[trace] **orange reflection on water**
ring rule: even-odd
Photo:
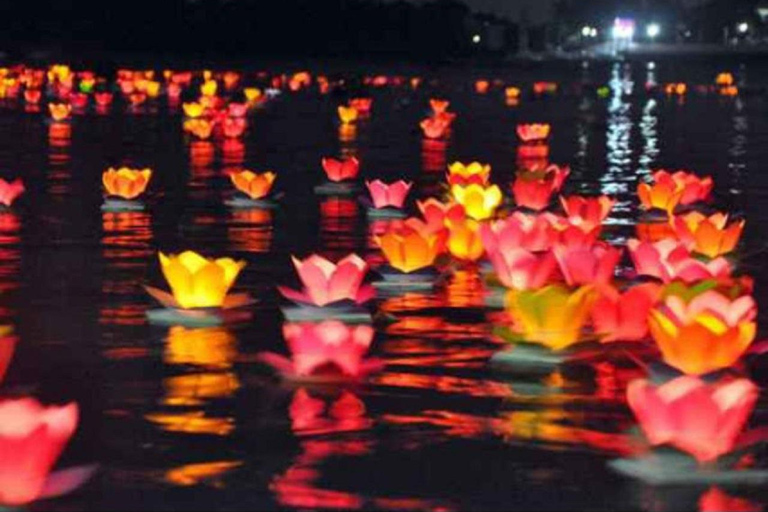
[[[242,461],[217,461],[210,462],[187,464],[167,471],[164,477],[165,482],[181,487],[196,486],[204,483],[219,488],[223,486],[221,479],[226,474],[242,465]]]
[[[236,338],[226,328],[218,327],[197,328],[191,329],[180,326],[174,326],[169,329],[164,355],[165,363],[173,365],[192,365],[215,369],[230,369],[237,354]]]
[[[18,278],[21,271],[21,253],[18,247],[20,240],[19,232],[20,230],[20,221],[16,214],[9,212],[0,212],[0,292],[6,291],[17,288],[19,284]]]
[[[150,413],[145,415],[145,419],[157,425],[163,430],[169,432],[206,435],[227,436],[233,431],[235,427],[233,419],[228,417],[218,418],[206,417],[204,411],[191,411],[189,412],[165,413]]]
[[[496,418],[485,417],[440,410],[427,410],[417,415],[383,415],[381,421],[395,425],[404,426],[414,425],[419,426],[427,426],[439,429],[443,435],[465,439],[475,439],[498,430],[500,426],[495,424],[501,421]]]
[[[447,142],[441,140],[425,139],[422,140],[422,150],[421,154],[422,160],[422,170],[429,172],[436,172],[443,173],[446,168],[446,156]]]
[[[102,217],[102,225],[103,231],[102,242],[104,258],[112,260],[111,264],[116,268],[126,268],[145,267],[147,261],[143,261],[155,254],[151,246],[153,236],[151,215],[147,212],[141,211],[135,212],[103,212]]]
[[[507,384],[488,380],[481,380],[475,377],[464,377],[448,375],[443,375],[389,372],[385,372],[375,376],[372,380],[375,384],[403,388],[433,390],[448,394],[456,394],[475,397],[509,398],[514,394]],[[400,364],[400,361],[392,362],[388,361],[388,365]]]
[[[357,249],[358,242],[357,238],[359,206],[355,199],[338,197],[328,197],[320,203],[320,230],[322,247],[331,256],[342,256]]]
[[[355,141],[357,137],[357,124],[351,124],[343,123],[339,125],[338,133],[338,137],[340,142],[344,144],[347,143],[351,143]],[[346,153],[344,156],[354,156],[355,148],[349,148],[351,154],[347,155]]]
[[[235,250],[256,253],[266,253],[270,251],[273,237],[272,217],[272,213],[269,209],[259,208],[252,208],[250,209],[236,209],[232,211],[232,219],[228,224],[228,238]]]
[[[713,486],[699,498],[698,504],[700,512],[721,512],[725,511],[732,512],[759,512],[765,509],[762,504],[743,498],[730,495],[718,488]]]
[[[461,269],[455,271],[448,281],[444,290],[445,294],[446,306],[455,308],[484,307],[486,290],[484,280],[475,267],[470,269]]]

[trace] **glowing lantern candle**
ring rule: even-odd
[[[598,295],[591,312],[591,316],[594,332],[598,335],[601,342],[630,341],[636,341],[644,339],[648,334],[648,318],[650,310],[655,303],[661,291],[660,285],[653,283],[643,283],[632,287],[622,292],[611,286],[603,286],[598,288]]]
[[[548,138],[551,130],[549,123],[531,123],[529,124],[518,124],[516,130],[518,137],[524,142],[529,142],[542,141]]]
[[[583,224],[600,225],[609,215],[616,201],[607,196],[592,197],[575,196],[561,197],[560,202],[570,222],[576,224]]]
[[[608,285],[614,276],[615,268],[621,257],[621,249],[615,248],[604,242],[598,242],[590,247],[578,247],[556,246],[553,250],[561,272],[569,286],[593,284]]]
[[[503,199],[502,193],[499,187],[495,185],[485,187],[477,184],[471,184],[467,186],[455,185],[451,186],[451,193],[456,202],[463,206],[468,217],[477,220],[484,220],[492,217]]]
[[[652,446],[669,445],[692,455],[700,463],[711,462],[736,448],[736,442],[752,412],[759,395],[759,389],[748,379],[727,379],[711,384],[693,376],[681,376],[658,385],[644,379],[632,381],[627,388],[628,404],[637,418],[645,436]]]
[[[241,192],[245,194],[252,200],[257,200],[265,198],[269,193],[273,185],[276,178],[276,174],[272,172],[267,172],[258,174],[248,170],[241,170],[243,171],[229,173],[230,178],[234,186]]]
[[[173,296],[171,300],[156,293],[148,287],[150,293],[168,307],[172,307],[184,309],[199,308],[213,308],[226,307],[227,294],[245,265],[245,261],[236,261],[230,258],[208,259],[192,251],[186,251],[178,255],[166,255],[159,252],[159,257],[163,274],[170,285]]]
[[[108,196],[114,196],[129,200],[133,200],[145,192],[152,175],[152,170],[148,168],[139,170],[123,167],[118,169],[110,168],[105,171],[102,176],[102,183]]]
[[[353,179],[359,174],[359,162],[356,158],[353,157],[340,160],[332,158],[322,158],[322,166],[329,180],[333,182],[339,182]]]
[[[550,285],[537,290],[512,290],[507,293],[506,308],[513,320],[513,330],[523,336],[526,341],[539,343],[555,351],[567,348],[580,340],[582,328],[586,323],[592,306],[594,294],[592,286],[584,286],[573,291],[558,285]]]
[[[389,184],[387,184],[379,180],[375,180],[371,182],[365,182],[372,199],[374,207],[378,209],[385,208],[392,208],[399,209],[403,207],[407,196],[412,186],[412,182],[406,182],[402,180]]]
[[[484,186],[488,183],[492,166],[485,164],[485,165],[478,162],[473,162],[469,164],[464,164],[460,162],[455,162],[449,166],[447,180],[449,185],[456,185],[467,186],[471,184],[476,184]]]
[[[51,117],[54,121],[62,121],[66,119],[70,116],[71,110],[71,105],[63,103],[49,103],[48,106]]]
[[[350,254],[336,264],[318,255],[313,255],[302,261],[292,256],[292,260],[303,286],[302,293],[282,287],[277,288],[283,296],[293,301],[314,306],[323,307],[344,301],[350,301],[360,305],[373,297],[374,289],[369,286],[363,286],[363,281],[368,268],[367,263],[355,254]]]
[[[449,234],[447,247],[451,255],[460,260],[473,262],[479,260],[483,255],[485,251],[479,232],[479,226],[476,221],[468,220],[464,220],[466,221],[453,223],[449,227]]]
[[[746,221],[742,220],[728,224],[728,215],[719,212],[708,217],[698,212],[692,212],[674,218],[673,224],[677,237],[693,252],[712,258],[732,252],[738,243]]]
[[[10,207],[13,203],[25,190],[23,182],[20,178],[16,178],[14,181],[10,182],[0,178],[0,204],[6,207]]]
[[[671,214],[680,202],[685,192],[684,186],[676,182],[668,175],[660,175],[658,179],[653,184],[645,183],[639,183],[637,191],[642,207],[646,209],[659,209]]]
[[[56,473],[50,473],[52,468],[77,428],[78,420],[78,406],[74,403],[62,406],[44,407],[34,399],[28,398],[0,400],[0,451],[3,455],[0,464],[0,504],[7,506],[18,506],[27,504],[37,500],[64,494],[80,486],[92,474],[92,469],[72,469]]]
[[[421,224],[415,219],[410,219],[401,223],[396,223],[389,227],[383,235],[378,236],[373,239],[381,249],[390,266],[403,273],[410,273],[428,268],[434,264],[436,258],[445,250],[446,230],[442,229],[436,231],[425,224]]]
[[[357,120],[359,115],[357,109],[351,106],[346,106],[340,105],[337,109],[338,114],[340,121],[344,124],[349,124],[353,123]]]
[[[697,294],[695,289],[680,284],[667,289],[661,303],[651,310],[649,321],[650,331],[659,348],[666,363],[688,374],[703,374],[731,366],[742,356],[754,339],[756,332],[755,318],[757,313],[756,304],[750,295],[744,295],[733,299],[712,288]]]
[[[711,177],[707,176],[702,178],[692,173],[680,170],[673,173],[670,173],[664,170],[658,170],[653,173],[653,178],[654,182],[667,184],[671,181],[684,189],[679,204],[688,205],[701,201],[705,201],[709,199],[714,183]]]

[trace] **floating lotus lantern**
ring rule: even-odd
[[[677,282],[665,290],[663,300],[651,310],[649,320],[650,332],[661,352],[665,362],[685,373],[696,375],[707,373],[734,365],[746,351],[754,339],[756,331],[755,321],[757,310],[753,297],[742,295],[734,298],[710,286],[689,287]]]
[[[94,95],[94,100],[97,106],[98,107],[105,108],[111,105],[113,101],[113,94],[110,92],[95,92]]]
[[[535,95],[551,95],[556,93],[558,89],[558,84],[554,82],[542,81],[538,81],[533,84],[532,88]]]
[[[206,79],[200,87],[200,92],[202,96],[212,97],[216,95],[218,89],[218,85],[216,81],[211,79]]]
[[[605,195],[597,197],[588,197],[573,195],[574,196],[560,197],[561,204],[569,221],[574,224],[580,224],[601,225],[609,215],[616,201]]]
[[[647,210],[655,209],[662,210],[670,216],[680,202],[685,192],[685,187],[682,183],[677,182],[669,175],[661,174],[652,184],[646,183],[639,183],[637,191],[642,207]]]
[[[246,294],[228,294],[229,290],[234,284],[240,272],[247,263],[229,258],[208,259],[193,251],[188,250],[177,255],[167,255],[160,252],[159,257],[163,274],[171,288],[171,294],[156,288],[145,286],[149,294],[163,305],[166,309],[146,312],[150,321],[163,324],[218,325],[226,319],[224,312],[249,304],[251,298]]]
[[[694,203],[708,200],[714,185],[712,178],[708,176],[703,178],[691,173],[681,170],[671,173],[664,170],[658,170],[653,173],[653,178],[654,182],[667,184],[671,181],[684,189],[679,204],[684,205],[689,205]]]
[[[246,196],[234,198],[226,202],[229,206],[250,208],[255,207],[270,207],[274,204],[267,199],[274,184],[277,175],[273,172],[255,173],[249,170],[242,170],[229,173],[231,181],[237,190]]]
[[[430,98],[429,103],[434,115],[439,115],[447,112],[450,105],[450,101],[446,100],[434,98]]]
[[[460,204],[451,202],[447,203],[443,203],[433,198],[430,198],[425,201],[417,201],[417,205],[430,230],[437,231],[453,223],[463,221],[466,217],[464,207]]]
[[[375,243],[380,247],[389,264],[389,268],[380,269],[379,273],[384,277],[384,282],[378,282],[374,284],[378,289],[385,290],[393,289],[397,291],[405,291],[409,289],[420,289],[431,288],[437,275],[433,268],[436,258],[446,250],[447,229],[443,228],[437,229],[414,218],[403,221],[396,221],[388,227],[385,233],[374,238]]]
[[[77,428],[78,420],[78,406],[74,403],[62,406],[44,406],[32,398],[0,400],[0,450],[3,454],[0,470],[0,506],[16,507],[68,493],[83,485],[93,474],[95,467],[79,467],[51,473],[51,470]]]
[[[263,95],[262,91],[258,88],[254,87],[245,87],[243,92],[247,101],[252,104],[257,102],[262,99]]]
[[[354,98],[349,100],[349,106],[353,108],[357,111],[359,116],[370,116],[372,106],[373,102],[372,98]]]
[[[340,121],[344,124],[349,124],[353,123],[357,120],[359,115],[357,109],[352,106],[346,106],[340,105],[337,109],[338,116]]]
[[[627,290],[621,291],[611,286],[601,286],[597,288],[597,297],[591,312],[591,318],[594,332],[598,335],[601,342],[636,341],[644,339],[648,334],[648,319],[650,310],[657,300],[661,292],[661,285],[654,283],[644,283],[629,287]]]
[[[440,139],[445,136],[450,126],[450,121],[440,116],[433,116],[421,121],[420,126],[425,137],[429,139]]]
[[[521,90],[517,87],[513,86],[509,86],[505,88],[505,98],[507,106],[517,106],[519,103],[521,94]]]
[[[491,218],[495,213],[503,198],[501,190],[497,185],[485,186],[475,184],[471,184],[467,186],[455,185],[451,186],[451,193],[456,202],[463,206],[467,216],[475,220],[483,220]]]
[[[730,277],[732,268],[726,259],[719,257],[706,262],[693,258],[687,248],[679,241],[668,239],[653,243],[630,239],[627,244],[637,275],[652,276],[666,282],[676,279],[691,282],[713,278],[718,279]]]
[[[350,254],[335,264],[319,255],[313,255],[302,261],[292,256],[292,260],[303,286],[301,292],[282,287],[277,287],[282,295],[302,307],[303,311],[283,308],[283,312],[290,321],[298,318],[316,320],[331,316],[342,319],[348,318],[352,314],[359,317],[354,308],[363,304],[374,297],[374,288],[363,283],[368,267],[367,263],[355,254]]]
[[[519,248],[534,252],[547,251],[557,240],[557,234],[550,220],[543,215],[528,215],[521,212],[514,212],[506,219],[485,223],[481,228],[481,234],[485,246],[488,251],[498,249],[505,252]]]
[[[571,169],[567,167],[559,167],[556,165],[551,165],[542,171],[525,171],[517,173],[515,181],[512,187],[513,194],[517,205],[523,207],[538,211],[545,209],[549,206],[550,199],[553,193],[560,190]]]
[[[636,417],[645,436],[652,446],[668,445],[691,455],[700,463],[711,462],[734,450],[738,439],[758,399],[759,390],[748,378],[724,379],[712,384],[694,376],[681,376],[658,385],[646,379],[633,380],[627,387],[628,403]]]
[[[590,247],[578,247],[558,246],[554,247],[553,251],[558,262],[559,268],[568,285],[573,286],[593,284],[606,285],[613,279],[615,268],[621,257],[621,249],[615,248],[604,242],[598,242]]]
[[[480,259],[485,252],[482,240],[479,233],[480,227],[477,221],[466,219],[465,220],[449,224],[449,233],[447,247],[450,254],[461,261],[474,262]]]
[[[322,165],[329,182],[315,188],[316,193],[329,194],[343,194],[354,193],[355,187],[351,182],[359,173],[360,162],[354,157],[339,160],[332,158],[322,158]]]
[[[489,81],[484,79],[480,79],[475,82],[475,90],[477,94],[486,94],[488,91],[490,87],[490,83]]]
[[[3,179],[0,179],[0,202],[5,208],[9,208],[13,203],[25,190],[23,182],[20,178],[17,178],[11,182],[9,182]]]
[[[26,89],[24,92],[24,98],[26,103],[36,105],[39,103],[42,96],[42,92],[38,89]]]
[[[515,247],[502,250],[501,246],[485,243],[484,247],[493,267],[496,276],[502,285],[513,290],[537,290],[551,283],[557,274],[557,262],[551,251],[541,252],[532,252],[520,247]]]
[[[585,286],[572,290],[559,285],[549,285],[536,290],[512,290],[507,294],[506,308],[513,321],[512,330],[519,335],[521,341],[538,343],[554,351],[563,350],[580,341],[582,329],[588,319],[594,298],[594,289],[590,286]]]
[[[200,118],[189,119],[184,122],[183,127],[184,131],[190,133],[199,139],[205,140],[209,138],[212,134],[214,126],[214,123],[208,120]]]
[[[320,323],[303,322],[299,323],[286,323],[283,327],[283,334],[291,355],[290,359],[278,354],[266,353],[260,355],[260,359],[274,368],[285,378],[292,380],[308,381],[317,381],[358,380],[381,368],[382,362],[367,357],[374,335],[374,329],[368,324],[349,325],[336,320],[328,320]]]
[[[368,211],[370,215],[377,217],[401,217],[405,215],[401,210],[403,207],[407,196],[412,186],[412,182],[408,182],[401,180],[388,184],[379,180],[375,180],[371,182],[367,181],[366,184],[373,203],[373,208]]]
[[[229,117],[234,118],[242,118],[246,116],[248,109],[248,103],[229,103],[227,106],[227,113]]]
[[[530,123],[528,124],[518,124],[516,128],[517,134],[521,141],[526,143],[535,142],[545,141],[549,136],[551,129],[550,125],[547,123]]]
[[[675,217],[672,222],[677,237],[693,252],[712,258],[732,252],[738,243],[745,224],[744,220],[733,222],[728,225],[728,214],[718,213],[708,216],[703,215],[699,212],[692,212],[687,214]]]
[[[55,121],[58,122],[66,120],[70,116],[71,112],[71,105],[64,103],[49,103],[48,106],[51,118]]]
[[[460,162],[455,162],[449,166],[447,181],[450,186],[457,185],[466,187],[471,184],[475,184],[483,186],[487,185],[489,181],[491,169],[490,165],[477,162],[473,162],[469,164],[464,164]]]
[[[203,115],[205,108],[201,103],[197,102],[191,102],[189,103],[183,103],[182,106],[185,116],[191,119],[195,119],[200,117]]]
[[[720,72],[716,77],[715,83],[719,86],[729,86],[735,83],[732,73],[728,72]]]
[[[102,175],[102,182],[107,196],[101,210],[110,211],[141,210],[145,207],[142,202],[137,200],[140,195],[144,193],[152,176],[152,170],[148,168],[142,169],[134,169],[123,167],[118,169],[110,168],[105,171]]]

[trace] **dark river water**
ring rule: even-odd
[[[610,471],[607,462],[623,454],[634,420],[624,398],[625,383],[643,371],[611,364],[528,376],[493,371],[487,360],[504,345],[491,335],[499,312],[485,307],[483,279],[475,268],[460,268],[436,291],[375,300],[370,308],[393,321],[377,322],[372,354],[384,361],[385,368],[359,384],[316,386],[282,383],[257,358],[262,351],[285,352],[277,285],[297,283],[290,256],[317,253],[336,258],[355,251],[375,263],[380,261],[364,206],[356,200],[317,196],[312,189],[324,179],[319,159],[344,153],[359,155],[364,178],[413,179],[415,199],[439,194],[447,162],[479,160],[493,165],[492,181],[506,189],[514,176],[518,122],[549,122],[552,126],[550,161],[572,166],[566,193],[608,193],[619,200],[608,222],[611,241],[632,237],[637,183],[655,168],[686,168],[715,178],[716,206],[747,218],[740,269],[755,278],[757,303],[765,305],[768,274],[763,267],[768,217],[768,67],[758,63],[666,61],[650,69],[646,62],[542,65],[489,71],[440,70],[417,91],[407,87],[373,89],[373,115],[352,133],[340,133],[336,113],[339,94],[284,93],[253,112],[242,141],[192,140],[181,131],[183,112],[160,99],[130,111],[119,98],[108,112],[74,115],[69,134],[55,133],[46,114],[25,111],[23,102],[6,102],[0,109],[0,174],[24,179],[28,190],[9,213],[0,213],[0,314],[20,339],[4,384],[8,393],[35,396],[48,403],[77,402],[82,412],[78,430],[57,466],[98,462],[97,476],[75,494],[34,506],[46,510],[121,510],[382,509],[405,510],[694,510],[706,507],[709,487],[673,488],[645,486]],[[164,286],[156,251],[179,252],[188,249],[247,260],[236,287],[256,297],[252,320],[208,328],[149,326],[144,311],[156,306],[140,285]],[[102,213],[101,171],[122,164],[155,169],[145,212]],[[284,194],[279,209],[231,211],[223,202],[232,193],[227,171],[241,167],[278,172],[276,188]],[[458,115],[445,148],[424,143],[417,123],[427,116],[430,95],[444,95]],[[525,92],[518,107],[506,106],[501,88],[476,95],[473,80],[482,76],[521,86]],[[742,92],[736,99],[696,91],[695,84],[710,85],[721,70],[733,71]],[[688,81],[690,93],[683,99],[645,90],[647,82]],[[535,99],[529,93],[531,83],[544,79],[559,81],[557,96]],[[751,489],[726,489],[731,496],[746,496],[758,510],[768,494]],[[760,424],[767,414],[761,404],[751,420]],[[610,88],[604,98],[594,92],[602,84]],[[751,367],[759,384],[759,361]]]

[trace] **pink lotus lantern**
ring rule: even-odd
[[[591,313],[593,327],[602,342],[629,341],[637,341],[645,338],[648,334],[648,320],[649,312],[661,293],[661,286],[655,283],[644,283],[631,287],[622,293],[612,286],[598,287],[598,296]]]
[[[607,196],[592,197],[574,196],[560,197],[560,201],[569,221],[575,224],[585,224],[600,225],[608,216],[616,201]]]
[[[711,462],[733,450],[758,398],[759,390],[749,379],[722,380],[714,384],[709,384],[696,377],[682,376],[657,386],[644,379],[631,382],[627,389],[628,402],[650,444],[654,446],[670,445],[692,455],[701,463]]]
[[[412,182],[406,182],[402,180],[389,184],[384,183],[380,180],[375,180],[372,182],[365,182],[373,201],[374,207],[378,209],[390,207],[390,208],[401,209],[403,206],[408,193],[412,186]]]
[[[533,252],[547,251],[556,240],[557,235],[555,229],[546,216],[542,215],[528,215],[521,212],[514,212],[508,218],[483,224],[481,228],[481,236],[487,251],[491,251],[498,247],[503,253],[518,247]]]
[[[690,253],[683,244],[677,241],[668,239],[653,243],[630,239],[627,243],[630,255],[638,275],[642,275],[655,277],[665,282],[669,282],[674,279],[680,279],[686,282],[692,282],[707,279],[720,279],[730,277],[732,268],[726,259],[719,257],[706,262],[691,257]]]
[[[490,261],[499,280],[505,287],[517,290],[534,290],[542,288],[553,281],[557,271],[557,263],[552,252],[534,253],[521,248],[502,250],[496,245],[489,248],[486,244],[486,252]]]
[[[419,124],[425,136],[429,139],[439,139],[445,136],[445,135],[451,123],[444,118],[438,116],[434,116],[425,119]]]
[[[434,198],[430,198],[423,202],[417,200],[417,205],[428,226],[430,231],[436,231],[448,226],[453,223],[462,222],[466,217],[465,209],[461,204],[455,203],[442,203]]]
[[[374,288],[362,284],[368,268],[367,263],[355,254],[351,254],[335,264],[318,255],[313,255],[302,261],[292,256],[293,262],[304,288],[301,292],[282,287],[277,287],[281,294],[288,299],[299,303],[321,307],[330,306],[343,301],[351,301],[357,304],[361,304],[371,299],[374,294]]]
[[[20,178],[16,178],[14,181],[10,182],[0,179],[0,203],[6,207],[10,207],[13,203],[25,190],[23,182]]]
[[[339,160],[332,158],[322,158],[322,164],[323,168],[329,180],[333,182],[339,182],[353,179],[359,174],[359,162],[356,158],[352,157],[341,160]]]
[[[621,249],[613,247],[604,242],[598,242],[590,247],[578,247],[556,246],[553,251],[558,263],[560,270],[569,286],[576,286],[593,284],[608,285],[614,276],[615,268],[621,257]]]
[[[382,366],[379,361],[365,358],[370,348],[375,330],[367,324],[349,325],[336,320],[329,320],[319,323],[286,323],[282,328],[291,356],[290,360],[278,354],[270,353],[261,354],[261,360],[272,366],[286,377],[304,379],[308,378],[337,377],[352,379],[361,378]]]
[[[653,178],[655,182],[667,182],[671,181],[682,187],[683,191],[679,204],[688,205],[698,202],[708,200],[714,184],[712,178],[708,176],[703,178],[699,177],[695,174],[680,170],[674,173],[670,173],[664,170],[659,170],[653,173]]]

